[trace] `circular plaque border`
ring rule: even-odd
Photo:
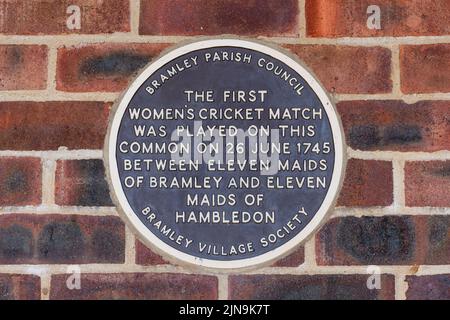
[[[273,44],[260,41],[225,36],[220,38],[201,38],[179,44],[164,51],[150,63],[144,69],[131,83],[112,108],[104,148],[104,156],[107,180],[110,188],[110,195],[120,215],[139,238],[143,242],[153,250],[174,263],[195,267],[209,268],[215,271],[226,271],[250,269],[268,265],[289,254],[312,235],[326,221],[325,217],[333,208],[343,182],[346,164],[345,140],[341,122],[337,114],[336,109],[323,86],[317,81],[315,76],[290,52]],[[321,102],[327,114],[331,127],[335,152],[335,162],[330,186],[321,206],[312,219],[299,233],[286,243],[270,251],[255,257],[229,261],[224,261],[200,258],[182,252],[166,244],[150,231],[140,220],[129,205],[121,185],[116,160],[116,146],[118,132],[123,115],[130,101],[145,81],[156,71],[167,63],[180,56],[198,50],[218,47],[231,46],[259,51],[272,57],[284,63],[294,70],[305,80],[315,93]]]

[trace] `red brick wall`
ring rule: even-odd
[[[265,298],[392,299],[450,299],[450,5],[449,0],[247,0],[90,0],[50,1],[0,0],[0,299],[122,298],[255,299]],[[248,274],[220,275],[192,271],[169,263],[142,245],[124,225],[112,205],[104,175],[102,148],[110,107],[133,76],[165,47],[196,36],[222,34],[259,37],[288,48],[310,67],[333,96],[344,125],[349,157],[347,176],[336,208],[327,224],[301,248],[274,265]],[[381,289],[368,289],[366,285],[369,265],[379,265]],[[66,284],[72,265],[80,266],[81,290],[69,290]],[[81,14],[79,29],[67,10],[70,5],[77,5]],[[381,19],[379,27],[372,16],[379,9]]]

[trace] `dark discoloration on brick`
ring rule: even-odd
[[[110,104],[99,102],[65,101],[67,102],[0,102],[0,150],[54,150],[64,146],[70,149],[102,149],[109,115]]]
[[[390,126],[385,128],[383,136],[385,145],[394,144],[405,144],[409,143],[418,142],[422,140],[421,128],[417,126],[398,125]]]
[[[364,47],[321,45],[286,45],[286,47],[295,53],[316,74],[318,78],[328,91],[335,93],[384,93],[391,92],[392,87],[391,72],[391,54],[390,50],[380,47]]]
[[[336,218],[327,223],[321,230],[316,238],[316,252],[319,265],[366,265],[370,264],[387,265],[444,265],[450,262],[449,252],[450,248],[450,218],[446,216],[386,216],[384,217],[364,217],[360,218],[354,217]]]
[[[385,217],[381,218],[375,217],[363,217],[361,218],[347,217],[340,222],[337,229],[337,238],[336,244],[346,252],[362,264],[395,264],[407,261],[411,258],[414,247],[414,231],[412,222],[408,218],[396,217]]]
[[[450,300],[450,274],[441,274],[439,275],[415,276],[406,276],[406,281],[408,284],[408,289],[406,293],[406,298],[409,300]]]
[[[11,49],[8,53],[8,57],[7,57],[9,64],[11,68],[16,68],[16,67],[21,65],[24,61],[22,50],[17,46],[15,46],[11,48]]]
[[[363,125],[361,126],[352,126],[349,133],[350,143],[357,148],[371,148],[379,145],[382,138],[380,135],[379,128],[373,125]]]
[[[41,295],[40,290],[40,279],[38,276],[30,275],[6,274],[0,274],[0,300],[39,300]]]
[[[66,285],[67,275],[53,275],[51,281],[51,286],[50,299],[171,299],[175,300],[180,299],[194,300],[201,299],[217,299],[218,293],[218,282],[216,277],[201,275],[169,274],[149,274],[141,273],[137,274],[125,273],[120,274],[81,274],[81,280],[82,286],[80,290],[69,290]]]
[[[79,226],[74,222],[70,222],[58,223],[56,222],[45,225],[39,236],[38,241],[39,254],[41,259],[45,260],[49,259],[55,261],[61,260],[62,261],[69,261],[78,259],[84,254],[85,248],[85,241]]]
[[[104,56],[90,58],[82,62],[80,69],[81,74],[85,76],[92,76],[101,75],[108,76],[117,75],[128,76],[133,74],[148,63],[151,58],[147,56],[137,55],[131,52],[117,52]]]
[[[450,198],[449,194],[450,186],[450,161],[426,161],[422,162],[407,162],[405,165],[405,188],[406,206],[423,206],[446,207],[450,206]]]
[[[56,85],[58,90],[72,92],[121,91],[126,88],[132,77],[136,74],[152,59],[158,55],[163,49],[167,47],[167,44],[149,44],[143,43],[137,44],[133,43],[121,44],[110,43],[106,44],[92,44],[80,46],[62,47],[58,49]]]
[[[338,206],[358,206],[362,207],[373,206],[387,206],[392,204],[393,200],[393,186],[392,163],[388,161],[362,160],[358,159],[350,159],[347,164],[346,176],[337,203]]]
[[[431,151],[446,150],[450,148],[450,141],[448,137],[450,133],[450,104],[445,101],[422,101],[410,105],[400,101],[389,100],[391,101],[345,101],[337,103],[337,107],[341,117],[349,146],[355,149],[366,150],[420,151]]]
[[[78,160],[58,161],[56,173],[56,203],[62,205],[93,206],[113,206],[109,193],[109,189],[105,177],[105,169],[102,160]]]
[[[359,149],[369,149],[375,147],[386,147],[411,143],[416,143],[422,141],[422,136],[421,129],[416,126],[397,125],[385,127],[379,127],[372,125],[364,125],[362,126],[355,126],[350,128],[349,137],[352,145]]]
[[[34,248],[34,244],[32,232],[30,230],[19,225],[12,225],[11,227],[3,229],[4,228],[0,228],[0,255],[8,259],[16,259],[31,258],[33,254]]]
[[[161,35],[203,35],[226,34],[255,35],[277,35],[294,36],[298,35],[298,0],[285,0],[281,2],[270,0],[247,1],[233,0],[224,1],[218,0],[193,0],[189,1],[175,0],[162,2],[155,0],[143,0],[141,4],[140,26],[139,30],[140,34]]]
[[[124,259],[125,237],[124,225],[118,217],[106,217],[51,215],[36,215],[19,214],[15,215],[6,215],[0,218],[0,264],[36,264],[59,263],[123,263]]]
[[[431,171],[431,173],[439,177],[450,177],[450,163],[446,164],[445,164],[440,167],[436,168],[436,169]]]
[[[0,90],[42,90],[46,88],[47,74],[47,55],[48,49],[46,46],[32,45],[0,45],[0,69],[1,73],[0,80]]]
[[[377,299],[394,299],[394,277],[389,275],[382,275],[382,290],[369,290],[366,285],[367,275],[325,275],[305,276],[283,275],[241,275],[239,276],[230,276],[229,283],[229,289],[230,299],[281,300],[285,300],[336,299],[340,300]]]
[[[15,205],[38,205],[41,201],[41,191],[42,187],[41,176],[41,163],[39,158],[17,158],[7,157],[0,159],[0,190],[1,194],[0,201],[0,206]]]
[[[446,92],[450,92],[450,44],[430,44],[432,45],[410,46],[401,46],[400,51],[400,62],[401,84],[401,89],[403,93],[423,93]]]
[[[93,233],[92,240],[92,248],[94,255],[103,261],[116,261],[120,262],[123,258],[123,256],[119,255],[119,259],[117,253],[123,251],[124,243],[123,239],[118,238],[114,233],[108,230],[104,229],[98,229]]]

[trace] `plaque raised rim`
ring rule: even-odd
[[[208,269],[214,272],[229,272],[253,269],[269,265],[291,253],[310,238],[326,220],[326,216],[330,214],[335,205],[344,179],[347,160],[345,138],[342,124],[331,98],[312,72],[290,51],[265,41],[229,36],[221,37],[202,37],[179,43],[165,50],[151,61],[130,83],[128,87],[115,102],[111,109],[103,153],[106,171],[106,177],[109,185],[111,197],[119,214],[140,241],[167,260],[176,264],[194,268]],[[283,62],[297,72],[311,87],[318,97],[326,111],[331,127],[335,152],[335,162],[330,186],[321,206],[307,226],[289,241],[273,250],[252,258],[227,261],[200,258],[184,253],[165,243],[150,231],[139,219],[130,206],[121,187],[119,175],[116,161],[108,161],[116,158],[116,147],[118,129],[125,110],[135,93],[141,86],[155,71],[177,57],[193,51],[223,46],[240,47],[259,51]]]

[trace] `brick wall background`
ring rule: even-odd
[[[176,298],[199,299],[256,298],[450,299],[450,0],[146,0],[0,0],[0,298],[13,299],[107,298]],[[335,100],[345,128],[349,160],[346,180],[337,207],[327,224],[297,252],[269,267],[246,274],[201,274],[167,263],[140,243],[120,220],[110,200],[102,160],[102,148],[110,107],[134,74],[167,46],[194,36],[232,34],[261,38],[289,48],[315,72]],[[366,285],[368,265],[378,265],[382,274],[380,290],[369,290]],[[69,290],[66,285],[71,265],[80,265],[82,290]],[[381,29],[369,29],[367,23],[369,5],[377,5],[381,13]],[[68,28],[72,13],[66,9],[76,4],[81,11],[81,29]]]

